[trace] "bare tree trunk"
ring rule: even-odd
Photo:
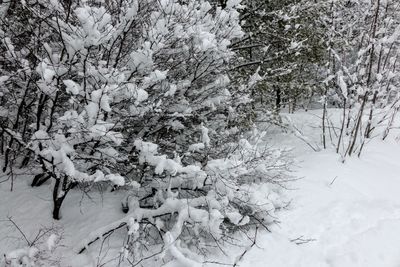
[[[351,156],[354,150],[356,141],[357,141],[357,137],[360,130],[362,121],[362,117],[364,112],[365,105],[368,99],[368,90],[364,95],[363,99],[359,112],[357,116],[357,120],[356,124],[353,129],[352,134],[350,138],[350,142],[348,148],[346,152],[349,156]]]
[[[326,149],[326,125],[327,107],[327,93],[328,89],[327,88],[325,89],[324,98],[323,110],[322,123],[322,141],[324,149]]]
[[[279,111],[281,107],[281,90],[279,86],[275,88],[276,96],[275,107],[276,105],[276,110]]]
[[[341,128],[338,140],[336,151],[336,153],[339,153],[340,149],[341,141],[342,140],[345,127],[346,115],[346,101],[347,103],[346,99],[344,99],[343,108],[343,116]]]
[[[62,177],[55,178],[55,182],[53,190],[53,219],[58,220],[61,218],[60,213],[61,207],[64,200],[67,194],[71,188],[71,181],[70,183],[68,176],[64,176]]]

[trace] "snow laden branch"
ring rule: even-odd
[[[261,145],[263,133],[255,132],[250,139],[253,143],[243,139],[232,149],[233,153],[223,159],[211,160],[203,170],[197,166],[188,166],[184,167],[175,161],[158,154],[156,145],[140,141],[136,142],[139,158],[155,168],[157,172],[168,173],[168,179],[152,179],[150,192],[148,187],[138,187],[128,195],[124,203],[127,207],[128,214],[122,218],[93,232],[75,248],[78,253],[82,253],[87,250],[97,241],[106,238],[115,231],[122,228],[126,229],[130,239],[130,243],[126,245],[127,253],[136,261],[142,261],[144,257],[140,258],[134,256],[143,253],[137,244],[148,236],[158,235],[157,242],[162,248],[163,253],[157,256],[163,259],[174,258],[182,264],[189,266],[203,262],[202,256],[197,255],[197,262],[189,260],[193,255],[187,251],[195,250],[194,246],[202,246],[197,242],[191,245],[185,242],[188,237],[221,242],[231,230],[244,227],[252,221],[265,227],[275,219],[274,211],[286,205],[279,194],[283,188],[284,184],[290,180],[286,173],[289,163],[285,157],[285,152],[280,150],[273,150],[262,151]]]
[[[190,220],[194,222],[202,222],[205,227],[209,222],[209,217],[205,210],[197,208],[207,206],[213,210],[209,203],[213,204],[214,197],[210,195],[209,197],[206,196],[188,200],[186,199],[175,199],[171,198],[166,200],[159,208],[153,210],[138,208],[132,211],[125,217],[92,233],[78,245],[76,251],[80,253],[84,252],[86,248],[97,240],[102,238],[109,233],[127,225],[129,229],[128,231],[132,234],[139,229],[137,227],[138,222],[148,220],[153,221],[159,217],[172,214],[179,213],[178,221],[173,230],[165,234],[165,238],[175,238],[171,241],[176,241],[182,231],[183,223]],[[214,203],[215,215],[219,215],[214,219],[221,220],[222,215],[218,211],[219,206],[218,203]],[[220,232],[218,223],[217,226],[215,233]]]

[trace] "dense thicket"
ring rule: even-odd
[[[320,15],[324,13],[325,3],[317,3],[313,1],[297,1],[292,0],[280,1],[267,1],[247,0],[242,3],[246,6],[241,11],[242,26],[247,35],[234,45],[233,49],[240,55],[235,70],[240,75],[245,76],[259,68],[263,81],[259,83],[252,93],[253,98],[261,109],[266,109],[279,111],[280,108],[286,108],[291,112],[298,108],[308,108],[314,95],[320,95],[321,87],[321,78],[323,74],[323,62],[328,59],[325,24]]]
[[[399,6],[396,1],[333,1],[327,10],[328,34],[329,61],[327,61],[327,76],[324,81],[327,89],[324,96],[323,137],[324,146],[326,146],[325,127],[328,123],[326,107],[333,102],[343,108],[342,126],[337,132],[336,150],[344,156],[355,154],[360,155],[366,142],[375,136],[375,130],[379,127],[384,128],[382,138],[386,138],[392,126],[393,121],[399,109],[399,89],[398,56],[400,27]]]
[[[124,247],[123,258],[133,262],[140,262],[153,253],[148,247],[159,247],[171,257],[192,264],[197,263],[187,258],[190,250],[203,255],[207,246],[201,240],[221,241],[227,232],[253,222],[265,224],[272,220],[270,214],[284,204],[275,195],[273,184],[280,184],[287,179],[285,172],[287,167],[281,151],[265,150],[259,146],[263,136],[255,130],[249,134],[251,123],[249,116],[250,91],[260,79],[256,73],[240,83],[231,83],[229,74],[235,55],[231,45],[244,36],[237,9],[241,7],[237,1],[228,1],[224,8],[213,6],[208,1],[194,1],[180,2],[171,0],[155,1],[71,1],[37,0],[2,3],[0,32],[1,104],[1,134],[2,171],[12,176],[17,168],[31,169],[33,176],[32,186],[52,183],[53,219],[61,219],[61,206],[69,191],[77,186],[90,187],[94,184],[110,182],[128,193],[122,204],[125,217],[87,236],[77,250],[81,253],[102,236],[123,227],[128,229],[128,238]],[[267,195],[260,196],[256,189],[270,183]]]

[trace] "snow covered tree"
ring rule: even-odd
[[[400,29],[399,11],[396,1],[376,1],[338,1],[332,2],[330,12],[330,26],[329,30],[330,42],[330,52],[329,73],[325,81],[330,90],[325,99],[338,102],[343,108],[342,126],[337,143],[337,152],[342,151],[343,155],[360,154],[367,139],[371,138],[374,130],[378,127],[386,127],[384,137],[387,135],[399,107],[399,94],[398,85],[399,81],[398,64],[398,44]]]
[[[96,183],[110,183],[129,191],[122,207],[128,214],[122,219],[95,232],[83,241],[78,250],[82,252],[98,238],[122,227],[127,227],[129,238],[125,246],[126,258],[134,262],[146,257],[144,247],[158,246],[166,258],[171,257],[193,266],[194,262],[187,258],[194,249],[203,250],[201,239],[218,241],[228,232],[252,221],[264,225],[273,220],[272,212],[283,205],[276,192],[288,178],[284,151],[261,148],[263,133],[246,134],[252,125],[244,124],[248,115],[246,106],[251,103],[251,89],[258,81],[256,73],[241,84],[230,84],[229,72],[235,54],[231,46],[233,41],[241,39],[244,34],[239,24],[239,1],[228,0],[224,7],[213,7],[209,2],[190,0],[185,2],[173,0],[151,1],[131,0],[98,2],[84,1],[31,0],[1,4],[0,49],[1,75],[1,139],[4,157],[3,172],[11,172],[16,165],[34,170],[33,187],[49,181],[53,183],[54,219],[60,219],[60,208],[68,192],[76,186],[90,186]],[[263,195],[257,191],[264,186]]]
[[[322,74],[320,64],[325,62],[326,54],[325,31],[320,16],[327,4],[308,0],[298,1],[287,0],[283,1],[269,1],[245,0],[242,4],[246,6],[241,11],[241,23],[246,32],[246,36],[232,46],[241,55],[235,67],[239,75],[245,77],[259,68],[263,81],[258,83],[252,92],[258,107],[262,109],[278,110],[282,107],[286,107],[292,112],[298,106],[303,105],[306,109],[310,98],[315,94],[320,94],[321,89],[320,82]]]

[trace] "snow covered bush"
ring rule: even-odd
[[[184,167],[172,160],[168,163],[163,164],[164,171],[168,173],[171,169],[178,173],[161,176],[154,176],[135,190],[131,190],[122,203],[128,215],[93,232],[76,247],[76,251],[81,253],[87,250],[94,243],[105,239],[117,229],[127,226],[129,237],[126,243],[121,257],[129,262],[139,263],[147,259],[165,262],[173,259],[183,266],[196,266],[205,261],[210,247],[219,246],[226,242],[230,242],[230,235],[238,229],[247,230],[253,225],[261,225],[267,229],[269,224],[276,220],[275,212],[287,205],[284,201],[281,194],[286,183],[292,179],[288,175],[290,162],[286,150],[266,148],[262,143],[262,138],[265,133],[254,131],[248,138],[224,145],[224,149],[230,152],[224,158],[210,159],[204,168],[199,168],[195,165],[188,165]],[[140,143],[144,149],[143,157],[153,161],[158,155],[154,155],[155,147]]]
[[[392,126],[395,117],[400,107],[398,61],[400,27],[399,12],[397,6],[397,1],[387,0],[389,1],[337,1],[333,3],[327,13],[329,26],[327,33],[329,37],[329,47],[330,55],[327,76],[325,81],[327,89],[323,102],[331,101],[338,103],[343,109],[342,123],[335,149],[344,156],[355,154],[360,155],[364,146],[376,133],[376,128],[383,128],[383,139],[387,136]],[[323,124],[328,124],[324,119]]]
[[[285,152],[261,148],[262,132],[246,137],[249,123],[246,107],[250,102],[249,89],[254,83],[254,78],[239,86],[232,86],[229,77],[230,63],[235,55],[230,47],[232,41],[243,36],[239,21],[239,1],[229,0],[224,8],[211,6],[207,1],[146,0],[100,1],[86,1],[28,0],[12,4],[1,4],[0,51],[1,83],[0,92],[1,146],[4,157],[3,171],[11,173],[15,164],[35,170],[32,186],[38,186],[50,180],[53,185],[54,219],[60,219],[60,208],[68,192],[75,186],[106,182],[129,191],[123,203],[125,217],[89,235],[76,250],[81,253],[96,240],[119,228],[127,226],[129,237],[125,245],[126,258],[133,262],[140,261],[148,256],[143,248],[150,246],[161,246],[160,256],[172,257],[192,266],[191,253],[202,254],[205,248],[201,240],[219,240],[229,231],[252,221],[263,224],[270,222],[273,211],[283,205],[276,193],[287,179]],[[264,193],[259,193],[259,187],[264,187]]]
[[[58,241],[58,236],[54,235],[50,235],[46,243],[43,243],[38,246],[29,246],[14,250],[5,254],[4,257],[4,261],[5,267],[19,267],[52,266],[58,266],[59,259],[55,258],[54,257],[53,253]]]
[[[3,257],[0,261],[0,265],[7,267],[29,267],[52,266],[60,266],[60,255],[55,251],[60,247],[62,239],[61,231],[56,227],[43,228],[39,229],[32,239],[28,239],[27,234],[23,232],[15,222],[9,217],[9,222],[18,230],[25,245],[21,244],[20,248],[15,249],[4,253]]]

